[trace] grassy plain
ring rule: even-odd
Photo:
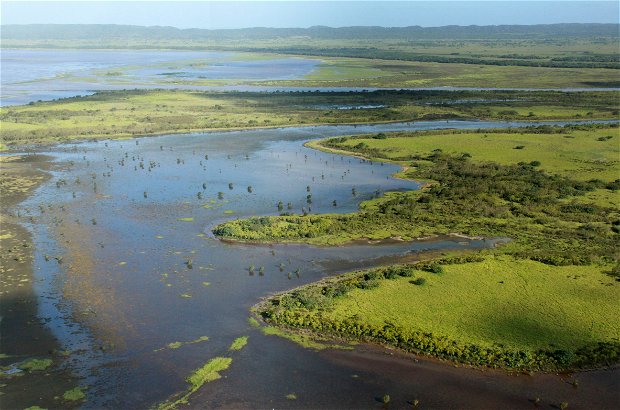
[[[620,344],[617,337],[620,322],[613,313],[620,290],[612,278],[601,275],[599,266],[551,266],[534,261],[487,254],[483,256],[442,258],[436,261],[349,273],[278,295],[257,306],[256,310],[272,325],[283,326],[290,332],[294,329],[311,330],[320,334],[381,343],[418,353],[428,354],[462,363],[514,369],[547,370],[585,368],[611,364],[620,360]]]
[[[412,160],[416,156],[425,155],[437,149],[445,153],[454,155],[468,153],[472,161],[479,163],[491,161],[506,165],[516,164],[520,162],[540,161],[539,169],[548,173],[561,175],[584,181],[596,178],[609,182],[619,178],[620,164],[619,152],[620,136],[618,128],[609,128],[589,129],[568,129],[563,133],[528,133],[527,129],[513,131],[509,133],[499,130],[480,132],[465,132],[457,130],[427,132],[423,133],[390,133],[386,139],[377,139],[374,135],[358,136],[347,139],[337,144],[338,149],[345,151],[361,151],[354,147],[361,143],[365,145],[363,149],[372,152],[376,149],[377,159],[396,161]],[[308,146],[319,149],[322,145],[321,141],[311,141]]]
[[[360,93],[322,93],[316,92],[294,93],[227,93],[155,90],[102,92],[92,96],[71,98],[48,102],[39,102],[24,106],[1,107],[0,112],[0,143],[5,145],[64,141],[74,139],[97,138],[120,138],[167,133],[181,133],[210,130],[304,125],[408,121],[456,118],[533,121],[571,119],[615,119],[618,115],[617,101],[620,92],[590,92],[586,93],[483,91],[383,91]],[[381,106],[377,108],[354,108],[369,105]]]
[[[259,85],[311,87],[385,87],[390,88],[461,87],[546,89],[563,88],[614,87],[619,86],[617,69],[605,68],[564,68],[485,65],[454,63],[426,62],[389,60],[328,58],[324,57],[318,69],[301,79],[269,81],[260,81],[253,84]]]
[[[542,349],[571,349],[600,341],[611,341],[620,334],[620,321],[614,313],[614,306],[620,298],[620,286],[614,285],[613,278],[601,276],[599,266],[551,266],[529,260],[490,256],[480,262],[446,265],[442,274],[420,271],[416,271],[415,278],[423,278],[427,281],[421,286],[410,283],[413,278],[400,277],[394,280],[384,280],[377,288],[368,290],[356,289],[336,302],[333,310],[323,316],[328,320],[354,316],[359,322],[381,327],[386,323],[397,323],[404,328],[428,332],[487,347],[499,344],[514,349],[526,348],[531,351]]]

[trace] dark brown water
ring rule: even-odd
[[[191,402],[198,407],[380,407],[375,398],[390,392],[395,398],[392,407],[403,407],[417,395],[438,407],[462,407],[453,397],[461,388],[477,407],[487,407],[480,395],[501,406],[529,405],[526,395],[537,383],[522,384],[523,377],[453,368],[446,364],[425,361],[423,366],[409,357],[394,357],[364,346],[353,351],[315,352],[274,336],[266,336],[247,324],[248,309],[263,296],[311,282],[345,270],[367,267],[411,257],[421,251],[492,246],[492,241],[439,240],[413,243],[359,244],[335,248],[288,244],[271,246],[225,243],[208,235],[212,225],[230,218],[277,214],[276,202],[291,203],[293,213],[309,207],[306,198],[310,186],[312,213],[355,211],[360,201],[384,191],[416,189],[417,183],[390,178],[396,166],[317,152],[303,147],[304,140],[331,135],[446,126],[446,122],[355,127],[320,127],[170,136],[58,146],[48,153],[58,158],[54,177],[20,208],[33,234],[36,248],[35,263],[41,315],[71,354],[67,365],[89,389],[85,407],[147,408],[186,388],[185,377],[215,356],[233,357],[231,368],[222,372],[223,378],[204,386]],[[228,346],[239,336],[249,336],[249,345],[239,352],[229,353]],[[164,347],[171,342],[188,342],[207,335],[210,340],[173,349]],[[469,127],[505,126],[500,123],[458,122],[447,125]],[[298,268],[301,277],[287,275]],[[296,401],[284,397],[295,392]],[[590,394],[585,387],[579,397]],[[265,275],[257,274],[262,265]],[[561,382],[553,378],[550,386]]]

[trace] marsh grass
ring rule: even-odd
[[[234,351],[238,351],[244,348],[248,342],[249,337],[248,336],[244,336],[238,338],[234,340],[229,349],[229,350]]]
[[[182,404],[189,404],[189,398],[205,384],[221,378],[220,372],[227,369],[232,362],[232,358],[222,357],[215,357],[200,368],[196,369],[186,380],[189,384],[188,389],[177,399],[171,399],[157,406],[157,410],[168,410],[173,409]]]

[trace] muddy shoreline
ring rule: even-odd
[[[33,287],[35,279],[33,268],[33,248],[32,235],[22,224],[26,217],[20,214],[15,208],[30,196],[38,187],[49,179],[50,157],[38,155],[3,156],[0,163],[1,174],[0,179],[1,224],[0,233],[1,265],[0,332],[1,336],[0,351],[0,365],[9,369],[29,359],[52,359],[52,365],[46,369],[39,371],[22,371],[9,375],[3,370],[0,377],[2,384],[0,400],[1,407],[6,409],[23,408],[36,405],[45,408],[69,408],[73,405],[57,398],[76,385],[76,381],[63,365],[66,355],[48,327],[38,316],[38,298]]]

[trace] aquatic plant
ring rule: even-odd
[[[83,399],[87,396],[86,395],[81,387],[76,387],[72,389],[64,392],[62,396],[64,400],[71,401],[78,401]]]
[[[242,349],[247,343],[249,338],[248,336],[244,336],[235,339],[229,348],[229,350],[234,351],[238,351]]]
[[[158,405],[157,410],[170,410],[181,404],[188,404],[190,396],[203,386],[204,384],[221,378],[220,372],[227,369],[232,362],[232,358],[222,357],[215,357],[200,368],[195,370],[186,380],[190,386],[179,399],[175,400],[172,399]]]
[[[46,369],[52,365],[53,361],[50,359],[37,359],[33,358],[21,363],[17,367],[20,369],[27,371],[41,371]]]

